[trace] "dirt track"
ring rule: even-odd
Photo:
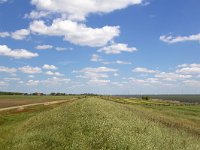
[[[5,108],[1,108],[0,111],[1,112],[2,111],[6,111],[16,109],[25,109],[23,108],[32,106],[43,105],[50,105],[57,104],[61,103],[68,102],[67,100],[61,100],[59,101],[44,102],[31,104],[22,105],[18,106],[14,106]]]

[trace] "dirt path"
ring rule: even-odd
[[[16,109],[25,109],[23,108],[32,106],[45,105],[50,105],[57,104],[61,103],[68,102],[68,100],[59,100],[61,101],[57,101],[45,102],[37,103],[22,105],[18,106],[14,106],[5,108],[2,108],[1,107],[0,112],[2,111],[6,111]]]

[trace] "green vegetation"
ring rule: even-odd
[[[183,102],[192,103],[200,103],[200,95],[142,95],[145,96],[146,96],[150,98],[151,99],[155,99],[170,100]],[[118,97],[121,96],[119,97],[132,98],[141,98],[142,96],[140,95],[118,95]]]
[[[145,100],[150,100],[150,97],[146,96],[142,96],[142,99]]]
[[[1,113],[0,120],[0,149],[23,150],[33,149],[50,150],[54,149],[59,150],[65,149],[74,150],[84,150],[115,149],[123,150],[127,149],[134,150],[144,150],[148,149],[157,150],[200,150],[200,105],[188,104],[168,101],[152,100],[147,100],[123,98],[119,98],[100,96],[84,96],[70,103],[66,103],[54,106],[43,106],[27,108],[27,111],[19,112],[16,110]]]

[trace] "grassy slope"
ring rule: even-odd
[[[30,118],[37,115],[42,112],[50,110],[57,107],[61,105],[63,105],[63,103],[58,103],[60,104],[46,105],[34,106],[23,108],[25,109],[15,109],[7,111],[4,111],[0,112],[0,150],[2,149],[2,146],[5,141],[10,139],[10,136],[13,136],[13,130],[14,130],[19,126],[25,121]],[[73,99],[66,99],[66,103],[70,103],[74,101]],[[16,100],[18,100],[17,98]]]
[[[200,136],[200,105],[194,104],[181,103],[177,103],[172,101],[149,100],[131,99],[120,99],[109,97],[104,97],[104,99],[130,105],[135,105],[134,109],[131,110],[133,110],[139,115],[144,117],[147,119],[156,121],[171,127],[183,129],[188,131],[189,132]]]
[[[43,150],[58,149],[56,150],[69,149],[91,150],[100,149],[126,149],[147,150],[145,149],[169,150],[173,149],[178,150],[187,149],[196,150],[200,149],[199,136],[187,132],[178,128],[166,127],[163,123],[152,120],[142,116],[141,113],[137,111],[138,107],[133,105],[126,105],[100,99],[96,98],[90,98],[81,100],[69,105],[62,106],[49,111],[43,112],[36,116],[29,119],[18,126],[13,131],[13,135],[4,146],[3,149],[21,150],[32,149],[30,150],[38,149]]]

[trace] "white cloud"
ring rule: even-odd
[[[0,0],[0,4],[7,2],[9,0]]]
[[[48,70],[54,70],[58,69],[56,66],[52,65],[44,64],[42,68]]]
[[[18,70],[15,68],[9,68],[4,66],[0,66],[0,72],[13,73],[14,73]]]
[[[193,77],[190,75],[185,75],[174,73],[170,73],[162,72],[160,73],[155,75],[156,78],[161,78],[163,80],[169,81],[173,81],[187,79]]]
[[[25,18],[36,19],[43,18],[41,17],[46,17],[50,14],[48,12],[40,11],[33,11],[29,14],[25,14]]]
[[[191,67],[199,67],[200,69],[200,64],[194,64],[196,63],[192,64],[182,64],[177,66],[178,68]]]
[[[88,68],[85,68],[77,72],[82,72],[86,73],[86,72],[90,73],[94,73],[107,72],[116,72],[119,70],[115,69],[106,67],[102,67],[94,68],[86,67]]]
[[[85,68],[79,71],[74,71],[74,72],[83,74],[76,77],[83,78],[89,79],[90,80],[86,83],[90,84],[94,83],[97,84],[101,84],[99,85],[105,84],[110,82],[110,80],[101,79],[104,78],[109,78],[110,74],[109,76],[109,73],[117,72],[118,70],[110,68],[105,67],[91,68],[87,67],[89,68]]]
[[[37,53],[33,53],[24,49],[13,49],[15,50],[10,49],[7,45],[0,45],[0,55],[5,56],[12,57],[17,59],[24,58],[28,59],[29,58],[37,57],[38,55]]]
[[[121,61],[122,60],[118,60],[116,61],[110,61],[112,62],[107,61],[103,61],[102,63],[107,65],[110,64],[115,64],[124,65],[128,65],[133,64],[131,62]]]
[[[110,80],[94,79],[92,79],[87,82],[87,83],[94,86],[94,85],[98,85],[96,86],[101,85],[105,85],[111,82],[110,81]]]
[[[29,74],[37,74],[42,72],[41,68],[37,67],[25,66],[24,67],[20,67],[19,70],[24,73]]]
[[[31,3],[36,6],[37,10],[39,11],[43,11],[53,13],[57,13],[62,15],[62,16],[71,20],[85,20],[86,17],[90,14],[95,13],[99,14],[100,13],[108,13],[117,10],[125,8],[131,5],[141,4],[142,2],[142,0],[118,0],[117,2],[114,0],[89,0],[85,1],[79,0],[72,0],[74,1],[68,0],[45,0],[47,1],[41,0],[32,0]]]
[[[90,60],[94,62],[101,62],[102,60],[100,56],[96,54],[94,54],[92,55]]]
[[[160,40],[164,42],[172,44],[175,43],[189,41],[200,41],[200,33],[198,34],[186,36],[180,36],[174,37],[170,35],[164,35],[160,36]]]
[[[195,87],[199,88],[200,86],[200,81],[198,80],[187,80],[182,82],[185,84],[183,85],[188,86]]]
[[[0,37],[3,38],[9,37],[11,35],[7,32],[0,32]]]
[[[7,86],[8,84],[8,83],[4,81],[0,81],[0,85],[1,87],[0,88],[4,87],[2,86]],[[0,2],[0,4],[1,4],[1,3]]]
[[[98,52],[103,52],[107,54],[120,54],[122,52],[132,52],[137,51],[137,48],[133,47],[131,47],[129,48],[127,44],[117,43],[115,43],[109,46],[104,47],[98,50]]]
[[[56,47],[56,50],[59,51],[64,51],[69,50],[67,48],[63,47]]]
[[[34,75],[30,75],[27,77],[31,78],[35,78],[35,76]]]
[[[27,81],[26,85],[31,86],[36,86],[41,82],[38,80],[30,80],[28,81]]]
[[[11,33],[11,37],[16,40],[22,40],[26,38],[30,33],[31,32],[27,29],[21,29],[19,30],[18,30],[14,32]]]
[[[133,77],[129,78],[130,82],[128,83],[131,83],[140,85],[144,86],[142,85],[149,86],[153,84],[160,84],[161,82],[156,78],[152,78],[142,79],[132,78]]]
[[[40,82],[48,86],[50,85],[57,86],[55,85],[60,85],[61,83],[61,85],[69,83],[71,80],[67,78],[63,78],[54,77],[50,78],[49,78],[45,80],[43,80]]]
[[[131,62],[121,61],[122,60],[118,60],[117,59],[116,64],[122,64],[126,65],[127,64],[131,64]]]
[[[133,72],[142,73],[158,73],[160,71],[154,70],[150,70],[146,68],[136,67],[138,68],[136,68],[132,70]]]
[[[46,74],[52,76],[64,76],[64,75],[58,72],[47,71]]]
[[[176,70],[177,73],[190,74],[200,74],[200,64],[183,64],[178,66],[179,69]]]
[[[120,75],[118,73],[114,73],[114,74],[112,75],[116,77]]]
[[[68,20],[63,20],[58,19],[54,20],[51,26],[47,26],[43,21],[35,21],[30,24],[30,30],[35,33],[44,35],[55,36],[64,36],[64,40],[68,41],[74,44],[85,46],[96,47],[104,46],[105,45],[115,37],[119,35],[120,31],[119,30],[119,26],[105,26],[101,28],[92,28],[88,27],[84,24],[75,22]]]
[[[52,49],[54,47],[51,45],[39,45],[35,47],[36,49],[41,50]]]
[[[4,78],[4,80],[9,82],[10,81],[19,81],[21,79],[19,78]]]

